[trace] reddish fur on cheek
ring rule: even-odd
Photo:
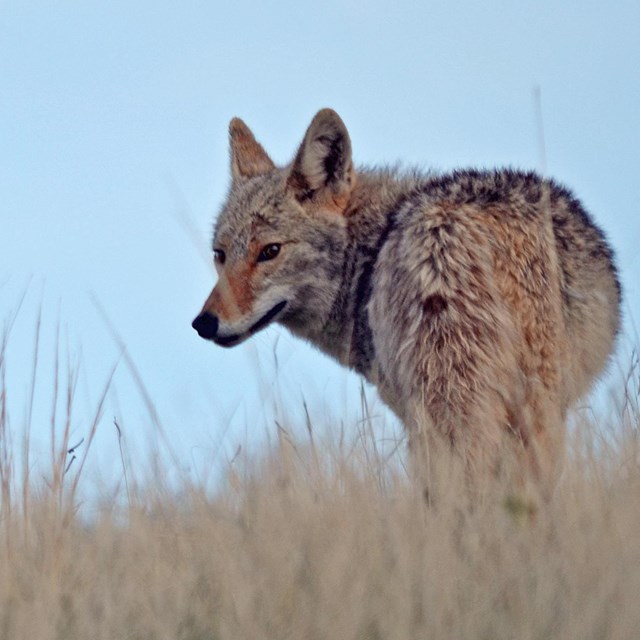
[[[243,266],[230,275],[228,279],[230,292],[240,315],[245,315],[250,311],[254,302],[254,296],[252,286],[252,279],[254,267],[247,266]]]
[[[235,322],[251,311],[255,298],[252,287],[252,278],[255,267],[244,265],[240,265],[227,274],[223,272],[206,305],[207,310],[220,318],[223,322]]]

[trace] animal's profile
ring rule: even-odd
[[[515,442],[537,474],[552,473],[562,452],[565,413],[601,373],[612,350],[620,322],[620,288],[610,247],[579,201],[566,189],[535,174],[510,170],[487,171],[465,170],[443,175],[354,167],[348,130],[336,112],[325,108],[314,117],[291,164],[278,168],[241,119],[230,121],[232,185],[215,227],[213,249],[219,280],[193,324],[199,335],[223,346],[233,346],[275,321],[373,382],[384,400],[403,421],[414,450],[442,441],[462,456],[469,469],[491,467],[504,440]]]

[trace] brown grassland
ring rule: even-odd
[[[451,460],[437,461],[441,496],[429,507],[404,470],[401,451],[383,456],[366,421],[353,426],[355,444],[349,446],[313,436],[295,438],[279,426],[277,444],[256,458],[230,460],[225,481],[213,491],[187,481],[169,486],[161,469],[145,478],[129,478],[128,498],[94,504],[89,518],[79,495],[87,446],[68,472],[69,429],[64,427],[58,435],[45,481],[31,477],[17,461],[28,456],[28,435],[20,448],[10,444],[6,411],[5,371],[0,350],[0,639],[5,640],[231,640],[280,639],[385,640],[426,639],[611,640],[640,638],[640,420],[637,403],[638,370],[633,366],[611,425],[595,424],[579,415],[570,431],[566,465],[555,492],[547,502],[519,489],[506,477],[470,495]],[[86,425],[89,443],[101,412],[97,407],[95,424]]]

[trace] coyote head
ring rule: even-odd
[[[212,251],[219,280],[192,325],[200,336],[223,346],[234,346],[276,320],[309,339],[321,333],[328,321],[334,300],[340,287],[343,262],[347,241],[345,214],[355,180],[351,157],[351,144],[345,125],[334,111],[325,108],[315,116],[292,163],[285,167],[276,166],[241,119],[233,119],[229,126],[232,182],[228,196],[215,225]]]

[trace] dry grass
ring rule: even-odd
[[[629,391],[615,430],[605,432],[585,423],[578,426],[561,482],[549,502],[538,502],[535,509],[505,481],[473,497],[445,466],[439,471],[442,494],[435,505],[427,506],[397,462],[382,459],[372,435],[353,448],[292,441],[282,429],[279,444],[257,461],[234,460],[223,487],[212,493],[186,483],[168,488],[161,472],[134,482],[124,506],[103,505],[91,519],[78,510],[79,463],[67,472],[68,431],[59,435],[47,482],[37,483],[25,473],[17,483],[14,452],[8,442],[2,357],[0,350],[0,638],[13,640],[242,639],[368,640],[425,639],[609,640],[638,638],[640,633],[640,449],[635,398]]]

